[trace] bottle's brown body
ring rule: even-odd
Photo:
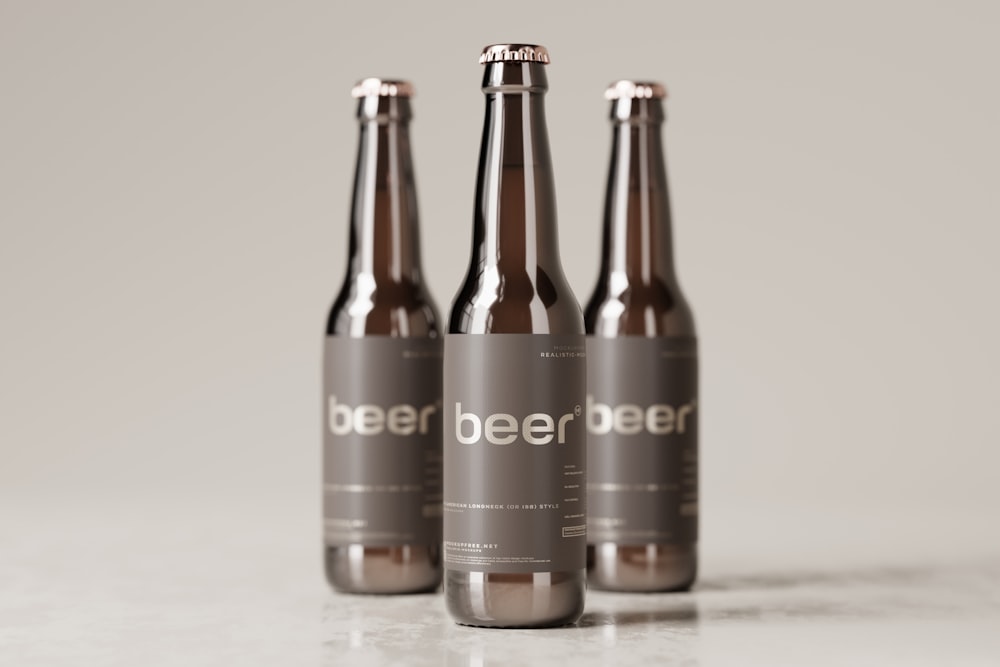
[[[582,312],[564,276],[558,254],[554,186],[542,99],[547,87],[544,65],[539,62],[487,62],[483,85],[487,104],[478,175],[472,260],[469,273],[453,304],[448,334],[484,335],[501,334],[583,334]],[[575,621],[582,614],[586,582],[584,570],[515,573],[458,571],[445,566],[445,590],[447,609],[458,623],[490,627],[541,627],[563,625]],[[523,380],[527,387],[533,379],[526,375]]]
[[[375,94],[361,95],[358,110],[360,137],[352,209],[348,270],[343,286],[330,311],[326,335],[359,338],[377,336],[427,338],[440,338],[437,311],[426,290],[421,277],[417,211],[408,130],[411,115],[408,95],[383,95]],[[410,593],[436,590],[441,581],[440,544],[402,544],[374,546],[361,543],[325,547],[325,566],[328,582],[338,591],[356,593]]]
[[[613,143],[605,207],[602,258],[597,286],[585,310],[586,329],[589,336],[612,338],[631,336],[651,338],[695,337],[693,314],[681,291],[673,266],[670,207],[660,132],[664,117],[660,96],[632,97],[623,93],[612,102]],[[697,564],[696,541],[670,543],[629,543],[601,542],[588,545],[588,584],[594,588],[622,591],[667,591],[688,589],[695,581]],[[601,382],[601,378],[590,378],[588,382]]]

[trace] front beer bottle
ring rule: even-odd
[[[693,316],[679,286],[673,265],[670,210],[661,138],[664,86],[653,82],[620,81],[610,87],[605,96],[612,101],[613,142],[604,213],[603,250],[597,286],[585,310],[588,363],[587,425],[588,429],[588,582],[595,588],[622,591],[666,591],[687,589],[695,579],[698,518],[698,454],[697,351]]]
[[[445,344],[445,455],[444,553],[446,605],[453,618],[461,624],[492,627],[545,627],[572,623],[582,614],[585,589],[585,431],[583,408],[585,393],[585,343],[582,313],[564,276],[558,253],[554,185],[543,105],[548,55],[544,47],[516,44],[487,46],[481,57],[486,110],[479,162],[471,265],[452,309]]]
[[[412,86],[404,81],[365,79],[353,88],[360,130],[352,207],[348,267],[345,280],[329,314],[325,340],[323,412],[323,499],[326,576],[335,590],[356,593],[409,593],[435,590],[440,585],[441,494],[441,344],[437,311],[425,289],[420,268],[418,222],[408,130]]]

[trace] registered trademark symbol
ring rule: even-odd
[[[580,405],[579,404],[574,407],[574,414],[579,417],[582,413],[582,409]]]

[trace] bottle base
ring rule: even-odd
[[[586,584],[585,570],[561,572],[529,573],[491,573],[445,570],[445,596],[448,612],[458,624],[486,628],[539,628],[563,626],[576,622],[583,613]]]
[[[364,594],[407,594],[432,592],[438,589],[441,579],[440,546],[416,545],[372,546],[353,544],[345,546],[327,546],[325,550],[325,569],[327,581],[336,592]]]
[[[630,545],[621,545],[614,543],[589,544],[587,550],[587,569],[588,585],[594,589],[618,592],[676,592],[688,590],[695,581],[697,573],[697,548],[695,544],[685,545],[652,544]]]

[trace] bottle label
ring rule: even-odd
[[[611,542],[623,544],[691,544],[698,540],[698,388],[697,343],[694,337],[647,338],[641,337],[601,338],[587,337],[588,394],[586,401],[586,422],[588,434],[588,538],[590,543]]]
[[[468,572],[521,573],[579,570],[585,568],[586,553],[585,396],[585,339],[583,335],[497,334],[462,334],[446,336],[445,349],[444,451],[445,465],[444,530],[444,564],[449,569]]]
[[[382,336],[359,338],[328,336],[325,342],[323,412],[324,538],[328,546],[355,544],[382,546],[406,544],[439,544],[441,537],[441,514],[442,340],[438,338],[406,338]]]

